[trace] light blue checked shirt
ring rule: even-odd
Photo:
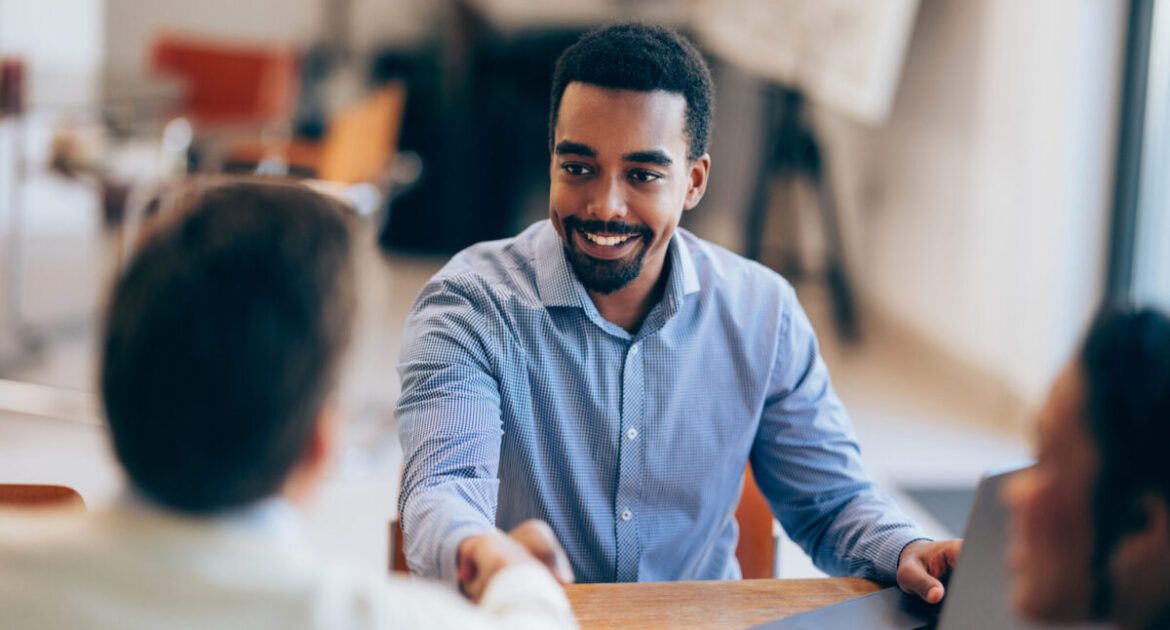
[[[902,547],[923,535],[887,498],[877,492],[862,467],[848,415],[833,390],[811,326],[790,285],[774,272],[679,230],[669,245],[669,276],[664,294],[635,335],[602,318],[572,271],[556,231],[544,220],[511,239],[474,245],[454,257],[420,292],[405,329],[400,366],[403,390],[397,412],[405,458],[400,505],[409,566],[414,573],[454,582],[457,547],[464,538],[496,526],[506,530],[531,517],[547,520],[566,549],[578,582],[733,579],[741,576],[735,554],[738,532],[735,515],[746,463],[787,533],[828,573],[892,581]]]

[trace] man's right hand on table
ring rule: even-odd
[[[558,582],[568,585],[574,581],[573,573],[566,554],[547,523],[533,519],[524,522],[506,534],[499,530],[492,530],[466,539],[460,544],[458,554],[458,579],[461,590],[474,601],[478,601],[497,572],[509,566],[526,562],[540,562],[546,566]]]

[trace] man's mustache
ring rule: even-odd
[[[574,217],[565,217],[562,222],[565,230],[577,230],[594,233],[615,234],[635,234],[648,238],[652,235],[652,231],[644,225],[636,225],[618,221],[584,220]]]

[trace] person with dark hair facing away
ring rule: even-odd
[[[1114,310],[1096,320],[1078,356],[1059,376],[1040,415],[1037,464],[1012,476],[1003,494],[1013,514],[1008,561],[1015,575],[1013,606],[1032,619],[1052,622],[1113,621],[1123,628],[1170,628],[1170,459],[1165,451],[1170,443],[1170,318],[1156,310]]]
[[[100,365],[100,391],[115,453],[127,476],[128,490],[122,501],[92,514],[4,515],[0,521],[0,626],[43,629],[220,628],[575,628],[565,595],[546,569],[517,544],[503,538],[469,550],[481,570],[469,587],[482,609],[441,587],[349,571],[321,562],[306,550],[298,514],[322,483],[342,428],[334,399],[339,364],[350,336],[355,300],[351,233],[344,206],[295,184],[237,182],[210,188],[185,209],[158,219],[114,288],[106,315]]]
[[[780,275],[679,229],[680,216],[700,203],[709,180],[713,93],[711,74],[696,47],[670,28],[621,23],[589,33],[564,52],[555,67],[550,112],[550,216],[511,239],[474,245],[455,256],[422,290],[407,321],[399,367],[404,388],[397,409],[406,467],[400,501],[408,561],[414,572],[459,582],[475,570],[466,550],[530,518],[548,522],[553,536],[523,540],[567,582],[739,579],[735,512],[747,464],[787,533],[827,572],[893,582],[933,603],[943,598],[941,578],[957,560],[960,541],[931,541],[874,486],[864,470],[846,412],[835,394],[810,324],[790,285]],[[565,547],[568,563],[554,552],[558,541]]]

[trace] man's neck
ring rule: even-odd
[[[1118,626],[1123,630],[1143,630],[1153,628],[1170,628],[1170,590],[1163,582],[1158,584],[1148,583],[1139,586],[1140,592],[1136,593],[1130,593],[1128,597],[1114,603]]]
[[[632,334],[637,332],[650,311],[662,298],[670,273],[669,257],[665,256],[656,262],[647,261],[640,274],[625,287],[612,293],[603,294],[588,290],[589,296],[603,318],[621,327]]]
[[[261,532],[268,536],[281,536],[291,540],[301,535],[304,506],[297,504],[282,494],[272,495],[244,505],[235,506],[210,513],[194,515],[170,507],[154,499],[150,495],[130,484],[124,491],[119,501],[122,506],[131,510],[161,513],[174,517],[219,523],[226,526],[247,530]]]

